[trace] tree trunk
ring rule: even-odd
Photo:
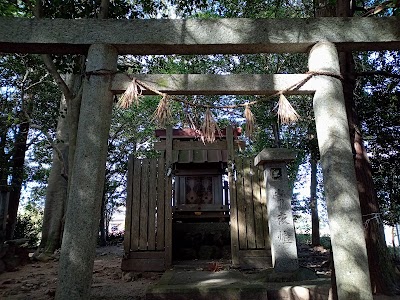
[[[375,293],[381,293],[390,294],[394,293],[392,268],[387,251],[382,224],[372,217],[379,216],[380,211],[372,176],[371,167],[364,145],[362,136],[359,127],[359,123],[355,108],[353,93],[355,82],[354,77],[349,74],[354,74],[354,65],[351,53],[341,53],[340,58],[342,72],[345,76],[344,87],[344,94],[351,138],[355,162],[355,166],[360,202],[361,210],[364,222],[371,218],[365,230],[365,234],[372,290]]]
[[[7,154],[6,146],[7,128],[4,126],[0,127],[1,132],[0,139],[0,189],[4,189],[8,186],[7,182],[8,174],[8,163],[9,165]]]
[[[40,260],[48,260],[55,250],[60,247],[62,234],[62,224],[67,196],[67,181],[65,176],[68,162],[68,124],[66,116],[67,114],[67,105],[65,97],[62,95],[60,103],[60,115],[58,119],[56,140],[55,147],[57,147],[59,151],[53,150],[52,166],[49,177],[46,193],[46,197],[44,214],[42,232],[42,237],[39,249],[35,254],[35,257]]]
[[[39,249],[34,256],[39,260],[48,260],[55,250],[61,246],[62,235],[64,222],[64,217],[66,209],[69,184],[68,180],[71,168],[69,167],[73,162],[73,157],[75,150],[76,135],[81,99],[79,92],[81,81],[80,75],[73,74],[64,76],[64,80],[72,92],[77,95],[74,99],[67,100],[63,94],[60,104],[60,115],[57,126],[57,141],[56,145],[58,151],[53,150],[53,160],[47,189],[42,234],[42,238]]]
[[[100,246],[106,246],[107,242],[107,235],[105,218],[106,198],[105,194],[105,190],[104,188],[103,194],[101,207],[100,216],[99,228],[100,236],[100,240],[99,242]],[[109,0],[101,0],[100,8],[98,18],[101,19],[105,19],[108,17],[109,7]],[[107,178],[104,179],[107,180]]]
[[[310,202],[312,230],[312,237],[311,241],[313,246],[317,246],[320,245],[320,241],[319,218],[318,212],[317,191],[317,159],[311,154],[310,162],[311,166],[311,174],[310,197]]]
[[[27,149],[27,140],[29,128],[29,122],[25,121],[19,125],[19,129],[15,139],[14,150],[12,161],[12,172],[11,189],[9,197],[8,217],[6,233],[6,239],[9,240],[13,238],[16,224],[17,220],[17,216],[20,199],[21,192],[24,173],[25,154]]]
[[[76,97],[67,103],[68,107],[68,112],[67,116],[69,132],[69,136],[68,143],[69,147],[68,158],[68,166],[70,166],[67,171],[68,175],[68,178],[71,178],[72,168],[74,161],[75,154],[78,125],[79,121],[80,109],[82,98],[80,91],[82,85],[82,81],[81,76],[75,74],[72,76],[70,89],[75,93]],[[85,59],[82,55],[82,59],[81,67],[84,71],[84,61]],[[68,193],[70,188],[70,179],[68,182]]]
[[[106,204],[106,197],[103,192],[103,196],[101,208],[100,222],[99,226],[100,236],[100,240],[99,242],[100,246],[106,246],[107,242],[106,220],[105,212]]]
[[[279,125],[278,123],[274,123],[273,122],[272,127],[274,138],[274,146],[277,148],[279,148],[281,145],[279,133]]]
[[[353,94],[355,85],[354,68],[354,64],[353,57],[351,52],[341,52],[339,55],[341,72],[344,77],[343,88],[347,115],[349,127],[351,142],[354,155],[355,167],[361,211],[364,221],[378,215],[380,211],[372,176],[371,167],[360,130],[358,117],[356,111],[355,103]],[[372,292],[390,294],[394,292],[392,268],[388,259],[389,258],[385,241],[383,227],[376,219],[370,219],[364,233],[365,235]],[[337,13],[339,17],[351,17],[353,14],[350,8],[350,0],[341,0],[337,2]]]

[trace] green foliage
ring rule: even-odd
[[[398,188],[400,184],[400,136],[400,73],[398,67],[400,60],[399,52],[381,52],[377,53],[360,53],[359,58],[358,73],[366,75],[358,77],[359,83],[358,88],[356,91],[356,102],[361,123],[361,127],[366,143],[367,150],[370,154],[374,182],[384,219],[388,224],[394,224],[400,222],[400,192]],[[393,76],[381,76],[393,74]]]
[[[18,215],[17,222],[14,234],[14,239],[26,238],[30,241],[28,243],[30,247],[34,247],[38,246],[38,243],[40,239],[42,227],[43,215],[43,209],[29,202],[21,211]]]
[[[400,247],[387,246],[389,247],[387,247],[389,255],[394,259],[397,261],[399,261],[400,255]]]
[[[287,1],[256,1],[226,0],[219,1],[211,0],[189,0],[181,1],[171,0],[170,3],[175,6],[178,14],[183,17],[191,17],[210,18],[221,17],[232,18],[236,17],[249,18],[273,18],[296,17],[311,17],[312,15],[313,2],[308,0],[299,2]]]
[[[51,136],[54,132],[56,118],[58,111],[58,101],[60,93],[42,65],[39,57],[34,55],[24,55],[14,54],[0,56],[0,84],[2,87],[0,93],[0,185],[6,185],[6,183],[15,181],[14,176],[19,176],[18,180],[24,180],[29,177],[30,169],[28,164],[26,166],[24,174],[17,173],[13,170],[16,146],[21,147],[20,136],[24,134],[21,130],[21,126],[28,122],[30,127],[36,128],[30,130],[28,138],[27,149],[30,147],[42,153],[47,145],[41,144],[39,149],[35,146],[41,141],[47,141],[47,134]]]
[[[78,18],[98,18],[100,9],[101,0],[87,1],[50,0],[45,0],[43,3],[43,11],[44,17],[59,18],[69,18],[73,19]],[[108,18],[126,18],[130,19],[139,18],[146,18],[160,16],[166,16],[167,7],[165,1],[132,0],[128,1],[120,0],[110,1],[109,14]]]
[[[130,155],[139,158],[150,158],[160,155],[155,151],[153,146],[155,139],[154,130],[158,127],[153,117],[154,112],[158,104],[160,97],[156,96],[147,96],[142,98],[138,106],[133,105],[128,109],[114,108],[112,121],[108,143],[108,156],[106,166],[106,172],[104,192],[106,200],[106,214],[110,217],[121,206],[125,204],[126,186],[126,174],[128,159]],[[173,115],[176,115],[176,108],[173,107]],[[176,118],[173,122],[177,122]]]
[[[115,231],[113,230],[112,232],[107,234],[107,244],[110,245],[117,245],[122,243],[124,239],[124,231]]]
[[[18,7],[9,1],[4,1],[0,2],[0,16],[5,16],[9,17],[13,16],[17,16],[19,13]]]
[[[399,219],[399,170],[399,96],[398,79],[382,77],[360,78],[357,93],[357,105],[366,137],[379,198],[387,221],[393,223]],[[115,0],[110,2],[110,18],[161,18],[173,15],[184,18],[201,18],[205,19],[224,17],[267,18],[313,17],[313,1],[274,1],[210,0],[160,1],[135,0],[129,1]],[[177,55],[136,57],[130,56],[120,57],[119,70],[131,73],[163,73],[228,74],[303,73],[307,71],[307,56],[303,54],[253,54],[249,55]],[[140,157],[152,157],[158,154],[152,148],[154,130],[157,126],[151,117],[159,101],[159,97],[145,97],[140,105],[124,111],[115,109],[110,133],[105,192],[108,200],[110,212],[123,204],[127,159],[130,154]],[[245,155],[253,155],[266,147],[287,147],[299,150],[298,160],[291,165],[291,182],[294,182],[299,165],[306,162],[310,156],[319,157],[310,98],[289,96],[289,100],[302,117],[298,123],[290,125],[278,125],[275,108],[277,98],[251,107],[258,125],[252,140],[246,139],[248,146]],[[1,103],[1,140],[0,164],[2,168],[2,178],[7,177],[11,170],[10,162],[13,153],[14,137],[23,118],[21,111],[23,106],[20,87],[24,73],[28,69],[30,84],[36,82],[45,74],[38,57],[13,55],[0,57]],[[31,118],[54,138],[58,107],[59,94],[54,83],[47,79],[32,89],[34,100],[25,107],[32,109]],[[42,200],[52,153],[43,135],[37,130],[30,132],[29,167],[26,174],[27,181],[37,183],[34,196]],[[43,16],[49,18],[98,18],[101,1],[44,0],[43,5]],[[359,71],[385,70],[385,72],[398,74],[399,57],[397,51],[390,54],[360,54],[357,61]],[[173,103],[174,126],[190,126],[189,113],[196,126],[200,127],[204,110],[197,107],[190,108],[179,103]],[[201,104],[235,104],[260,98],[244,96],[195,96],[182,99]],[[23,14],[31,18],[30,10],[35,1],[8,1],[0,4],[0,15],[14,16]],[[242,109],[232,110],[212,110],[221,126],[232,124],[246,127]],[[76,64],[77,56],[55,57],[59,71],[63,73],[79,72],[80,65]],[[398,13],[398,1],[387,4],[393,14]],[[303,199],[296,199],[300,207],[305,207]]]
[[[302,244],[311,245],[311,234],[296,234],[296,239],[298,244]],[[331,249],[331,238],[328,236],[321,236],[320,241],[322,246],[326,249]]]

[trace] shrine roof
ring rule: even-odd
[[[172,134],[172,163],[216,163],[221,162],[226,163],[228,159],[228,143],[226,135],[226,128],[222,129],[217,133],[216,131],[216,140],[211,143],[204,142],[201,140],[200,131],[188,128],[183,129],[173,129]],[[155,130],[155,135],[161,140],[155,143],[155,150],[163,151],[167,150],[167,137],[165,129]],[[233,128],[233,147],[235,148],[244,149],[245,143],[237,138],[241,135],[242,129],[238,127]]]
[[[190,150],[173,150],[172,163],[208,163],[223,162],[227,162],[228,153],[227,150],[217,150],[195,149]]]
[[[183,128],[179,129],[173,129],[172,139],[200,139],[201,135],[199,130],[197,130],[189,128]],[[166,129],[156,129],[155,132],[155,136],[161,139],[165,139],[166,137]],[[217,130],[215,135],[217,139],[225,139],[226,137],[226,128],[224,128],[219,131],[218,132]],[[236,138],[241,135],[242,132],[242,128],[238,127],[234,127],[236,128],[233,128],[233,134],[234,138]]]

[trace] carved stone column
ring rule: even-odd
[[[289,187],[288,177],[286,164],[296,158],[296,152],[287,149],[273,148],[263,150],[256,156],[254,164],[264,166],[264,177],[266,180],[266,188],[268,220],[271,242],[272,264],[276,272],[291,272],[299,269],[294,226],[291,204],[292,192]]]

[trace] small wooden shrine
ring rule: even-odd
[[[173,213],[174,220],[196,221],[229,218],[229,202],[227,176],[223,181],[223,175],[227,175],[228,149],[227,151],[226,129],[222,130],[214,143],[210,144],[203,143],[200,139],[199,135],[195,130],[189,129],[173,129],[172,171],[171,171],[174,176]],[[159,145],[156,145],[156,149],[163,149],[163,144],[166,139],[166,130],[156,130],[156,135],[160,140]],[[237,147],[245,145],[239,143],[237,136],[241,134],[241,128],[233,128],[233,141]]]
[[[122,264],[122,270],[133,271],[162,271],[169,267],[177,260],[212,260],[223,259],[232,260],[232,266],[246,268],[259,268],[272,266],[267,217],[264,179],[262,169],[253,165],[255,158],[241,158],[235,155],[236,150],[244,147],[244,142],[239,140],[241,129],[229,127],[216,134],[216,141],[212,143],[203,143],[198,133],[190,129],[172,129],[156,130],[155,134],[159,140],[155,145],[155,149],[161,151],[161,157],[157,159],[130,159],[128,174],[126,229],[124,245],[125,255]]]

